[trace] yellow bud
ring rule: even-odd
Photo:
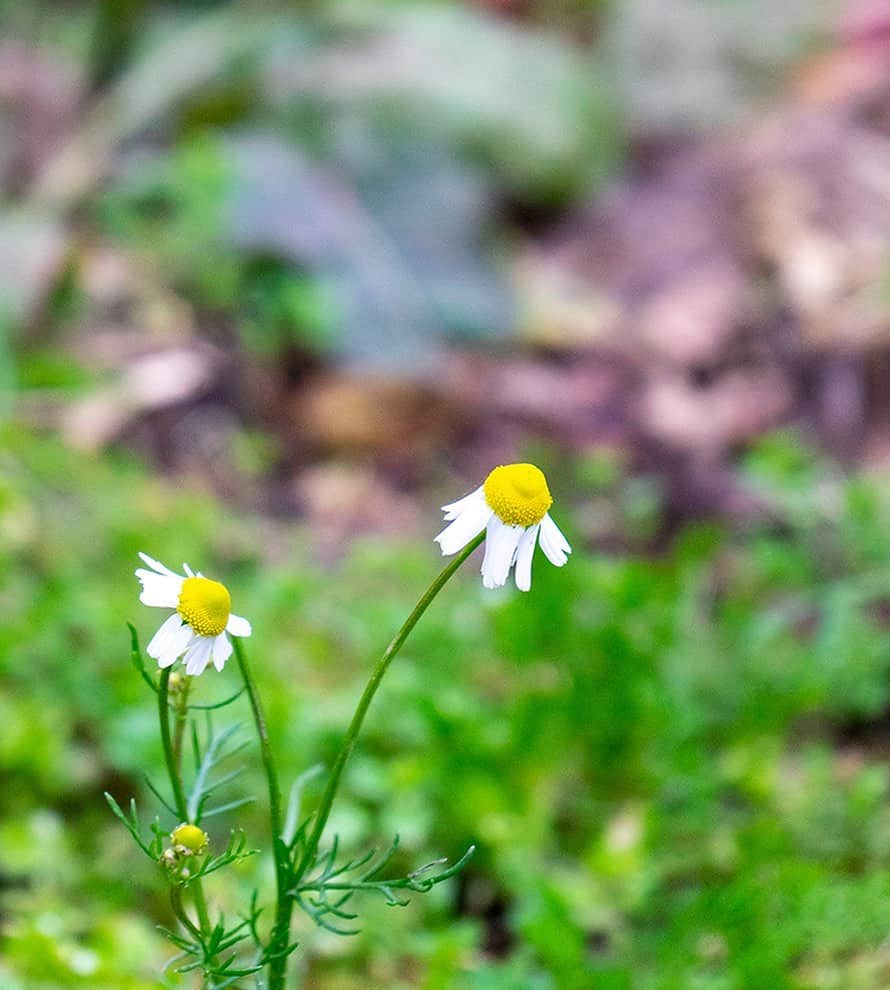
[[[198,855],[205,851],[209,843],[209,836],[200,828],[194,824],[182,823],[171,834],[171,840],[176,851],[183,855]]]

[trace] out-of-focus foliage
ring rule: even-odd
[[[734,122],[758,106],[774,92],[788,65],[820,47],[829,35],[844,4],[839,0],[787,0],[779,5],[767,0],[674,0],[669,4],[653,4],[643,0],[621,0],[615,3],[605,46],[628,128],[648,136],[702,130]]]
[[[402,836],[394,872],[478,845],[467,871],[402,910],[365,898],[359,937],[338,940],[302,919],[297,964],[316,990],[749,990],[883,990],[890,982],[890,829],[886,719],[890,704],[890,482],[884,474],[848,477],[783,434],[761,442],[744,462],[745,498],[714,473],[765,427],[804,409],[791,401],[816,381],[829,428],[839,415],[859,444],[880,371],[884,308],[859,305],[882,240],[882,102],[857,104],[796,163],[795,127],[722,205],[695,176],[725,176],[732,145],[658,178],[645,143],[688,139],[691,130],[738,118],[822,32],[832,3],[520,1],[275,3],[1,2],[0,170],[0,415],[0,518],[0,985],[4,990],[139,989],[179,985],[161,970],[170,949],[155,927],[172,922],[160,883],[106,807],[103,791],[172,827],[144,780],[161,759],[152,700],[129,661],[128,619],[148,638],[158,618],[137,604],[136,551],[223,576],[255,629],[249,644],[287,782],[334,755],[369,667],[440,564],[429,541],[451,487],[422,488],[497,449],[520,457],[527,429],[559,435],[561,453],[539,449],[576,554],[562,571],[538,565],[532,594],[484,594],[469,567],[436,602],[386,679],[331,820],[346,853]],[[344,378],[336,361],[440,377],[443,343],[500,341],[517,330],[520,280],[536,301],[530,330],[557,353],[493,365],[440,408],[426,396]],[[308,519],[387,517],[408,531],[398,543],[369,537],[323,567],[293,510],[301,498]],[[212,901],[234,918],[254,883],[272,884],[268,861],[258,856],[207,882]],[[605,218],[585,206],[625,158],[625,131],[641,141],[640,169]],[[608,325],[645,331],[640,368],[598,351]],[[264,808],[251,806],[212,821],[217,854],[233,825],[264,845]],[[282,510],[262,517],[222,507],[180,477],[211,479],[237,503]],[[200,702],[228,698],[237,682],[233,670],[200,678]],[[676,529],[667,521],[715,504],[734,522]],[[155,453],[176,483],[122,453],[131,442]],[[601,441],[653,466],[640,476],[597,449]],[[839,107],[852,76],[823,69],[822,85]],[[231,784],[229,799],[263,791],[255,751],[250,779]],[[725,497],[677,505],[701,478]],[[750,365],[764,359],[802,368],[758,379]],[[739,267],[720,268],[728,237],[740,237]],[[626,430],[627,409],[647,412],[646,434]],[[39,426],[51,423],[73,444],[105,454],[76,453]],[[667,505],[658,486],[679,476]]]
[[[775,517],[739,539],[714,527],[690,529],[659,559],[578,551],[564,571],[538,567],[532,594],[484,595],[469,572],[437,602],[395,666],[373,712],[332,822],[347,850],[400,830],[404,865],[480,845],[463,878],[395,913],[369,898],[361,906],[364,934],[343,944],[304,927],[301,959],[315,986],[590,988],[792,987],[876,990],[885,984],[884,937],[890,921],[890,818],[880,717],[889,702],[890,638],[885,627],[890,491],[882,480],[846,480],[781,435],[762,444],[749,459],[749,478],[774,505]],[[6,880],[3,985],[38,990],[75,986],[154,987],[165,949],[152,927],[169,919],[150,868],[142,867],[100,796],[106,787],[122,800],[135,793],[146,820],[158,811],[141,778],[159,759],[151,700],[128,661],[127,618],[149,635],[155,617],[138,606],[131,573],[138,548],[224,574],[256,632],[250,644],[287,778],[332,755],[370,662],[437,566],[431,546],[360,544],[333,573],[318,570],[288,527],[276,530],[274,563],[263,562],[270,522],[235,522],[205,500],[148,477],[128,461],[93,461],[22,430],[3,434],[2,593],[2,871]],[[620,477],[595,466],[551,464],[562,520],[571,535],[595,507],[623,491]],[[212,838],[222,846],[231,824],[262,836],[263,810],[253,807],[216,826]],[[232,671],[200,679],[202,701],[227,697],[235,682]],[[230,912],[245,891],[234,885],[212,890]],[[249,860],[239,868],[245,887],[263,864]]]
[[[93,233],[110,236],[121,250],[135,250],[195,307],[224,314],[250,348],[266,353],[294,344],[337,354],[359,364],[418,372],[438,339],[503,337],[513,325],[512,299],[495,250],[511,232],[494,214],[504,202],[537,209],[556,209],[596,188],[620,161],[622,143],[614,104],[594,54],[539,26],[517,26],[466,5],[430,4],[230,5],[115,4],[97,4],[94,23],[83,5],[67,23],[48,8],[39,19],[11,15],[10,26],[36,41],[64,38],[71,61],[84,60],[78,81],[100,88],[83,96],[82,119],[60,109],[51,134],[8,169],[33,173],[23,185],[26,229],[9,248],[10,258],[49,257],[44,241],[58,233],[51,214],[85,202]],[[0,298],[10,296],[18,314],[30,312],[54,265],[28,266],[17,260],[12,278],[0,275]],[[57,79],[42,102],[59,102],[70,87]],[[0,260],[5,254],[5,231],[18,217],[0,212]],[[109,36],[107,27],[116,17],[127,24]]]

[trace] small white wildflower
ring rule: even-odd
[[[252,635],[249,620],[231,613],[231,599],[229,591],[222,583],[205,578],[200,572],[196,574],[184,563],[185,576],[179,575],[145,554],[140,552],[140,557],[149,569],[139,568],[134,572],[143,586],[139,601],[148,606],[176,609],[174,613],[165,620],[146,648],[148,655],[157,660],[160,668],[170,667],[179,657],[183,657],[186,675],[200,675],[211,661],[218,670],[222,670],[233,649],[226,633],[244,638]]]
[[[531,464],[520,463],[496,467],[488,476],[483,484],[470,494],[442,508],[448,525],[436,538],[445,556],[455,554],[486,529],[485,552],[481,570],[485,588],[500,587],[506,583],[511,569],[515,564],[515,580],[518,590],[527,591],[531,588],[531,568],[535,547],[539,539],[544,554],[557,567],[566,564],[571,548],[549,513],[552,499],[543,471]]]

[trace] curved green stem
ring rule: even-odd
[[[277,891],[276,917],[266,950],[266,957],[269,961],[269,990],[284,990],[290,943],[290,927],[294,901],[289,893],[311,866],[332,806],[346,762],[354,747],[366,713],[388,667],[421,617],[443,586],[484,538],[484,532],[467,545],[439,574],[417,604],[378,662],[362,694],[324,792],[314,825],[298,865],[294,867],[289,849],[283,838],[283,824],[280,786],[262,706],[241,640],[232,636],[234,650],[245,687],[248,693],[260,742],[262,760],[265,768],[270,801],[270,812]]]
[[[270,937],[268,948],[271,959],[269,990],[281,990],[284,985],[292,908],[292,901],[286,894],[291,885],[291,866],[288,849],[282,838],[283,824],[281,802],[281,792],[264,713],[260,699],[241,640],[233,635],[232,640],[237,661],[249,698],[260,743],[262,761],[266,772],[277,892],[275,921]]]
[[[161,739],[176,810],[181,822],[188,822],[187,802],[171,736],[169,710],[169,682],[171,671],[169,667],[161,671],[157,696]],[[202,933],[208,935],[212,928],[204,896],[201,880],[197,878],[191,885]]]
[[[307,840],[299,863],[294,871],[293,880],[294,884],[299,882],[313,863],[347,761],[354,747],[370,704],[390,664],[398,653],[410,633],[438,593],[466,559],[485,538],[484,530],[460,551],[439,574],[418,602],[377,663],[359,701],[342,746],[337,757],[317,811],[313,828]]]

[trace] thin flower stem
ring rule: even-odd
[[[181,775],[182,761],[182,743],[185,729],[187,724],[189,707],[188,700],[193,678],[184,674],[181,681],[175,697],[175,720],[173,732],[173,751],[177,772]]]
[[[170,897],[171,905],[175,915],[185,928],[196,938],[200,940],[202,936],[201,932],[194,924],[188,916],[182,904],[181,891],[179,887],[174,885],[170,887]]]
[[[239,637],[231,636],[237,661],[249,698],[260,743],[261,757],[266,772],[276,881],[276,915],[268,946],[270,969],[269,990],[281,990],[284,986],[292,909],[292,901],[287,892],[291,885],[291,865],[287,847],[282,838],[283,824],[281,805],[281,791],[262,704],[254,681],[243,645]]]
[[[169,683],[171,672],[170,667],[161,670],[157,697],[161,739],[176,810],[182,822],[187,822],[187,803],[171,737],[169,711]]]
[[[290,945],[290,926],[294,900],[290,893],[311,865],[331,809],[345,765],[358,737],[365,715],[388,667],[421,617],[443,586],[484,538],[484,532],[467,545],[440,573],[417,604],[378,662],[360,699],[322,798],[313,829],[297,868],[292,865],[288,848],[282,837],[283,823],[281,807],[281,792],[262,707],[241,640],[233,636],[234,651],[249,696],[259,738],[270,798],[270,811],[277,890],[276,918],[265,954],[270,961],[268,990],[284,990]]]
[[[367,711],[390,664],[419,620],[442,588],[462,564],[481,543],[485,536],[484,530],[460,551],[439,574],[418,602],[377,663],[362,693],[345,738],[332,769],[315,818],[313,829],[307,840],[300,860],[293,873],[293,885],[298,884],[313,862],[334,801],[344,768],[355,745]]]
[[[171,886],[170,891],[170,898],[171,904],[174,914],[186,930],[188,930],[199,943],[203,942],[203,937],[202,933],[194,924],[189,917],[183,906],[180,887],[175,886]],[[210,983],[208,975],[202,972],[201,986],[202,990],[207,990]]]
[[[178,764],[171,737],[169,705],[169,682],[171,671],[169,667],[161,671],[158,687],[158,708],[161,739],[176,810],[181,822],[188,822],[187,803]],[[211,925],[200,879],[195,879],[191,886],[199,919],[201,932],[206,935],[211,932]]]

